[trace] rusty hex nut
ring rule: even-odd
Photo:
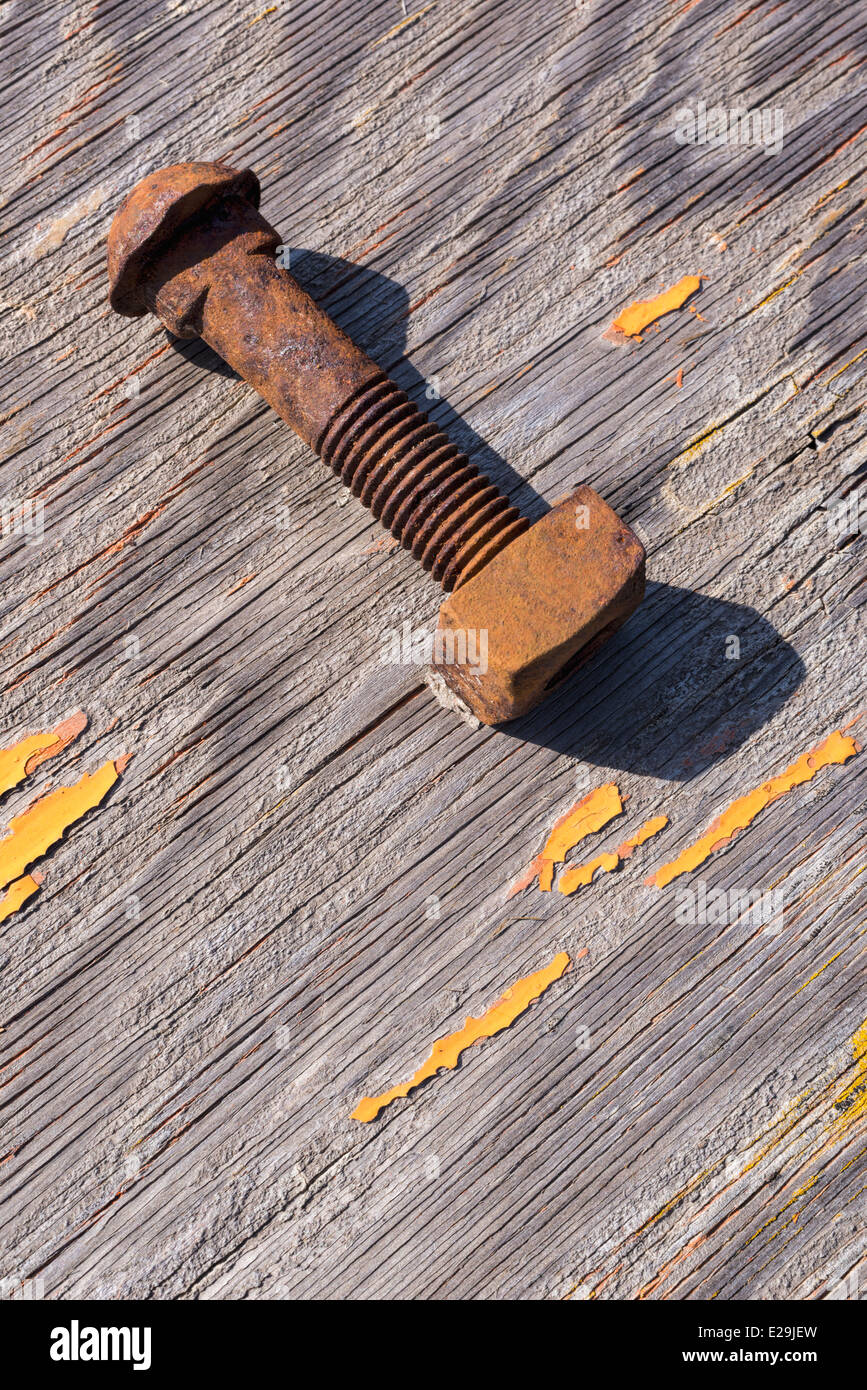
[[[457,588],[441,606],[432,664],[449,687],[480,721],[491,726],[530,711],[562,680],[585,661],[633,612],[644,596],[645,549],[637,537],[591,487],[581,486],[493,558],[482,570]]]

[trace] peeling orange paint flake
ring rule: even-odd
[[[229,589],[228,594],[230,596],[237,592],[244,587],[254,579],[257,577],[255,572],[242,577],[239,581],[238,581]]]
[[[559,891],[566,895],[570,895],[580,887],[589,885],[596,871],[600,869],[606,874],[611,872],[619,866],[620,860],[619,855],[615,850],[602,853],[586,864],[569,868],[561,875],[557,885]]]
[[[596,871],[600,869],[607,874],[617,869],[622,862],[630,857],[636,848],[658,833],[668,824],[668,817],[664,814],[653,818],[640,827],[636,834],[628,839],[614,851],[604,852],[586,864],[566,869],[560,876],[557,886],[561,893],[569,895],[579,888],[590,884]]]
[[[806,753],[782,773],[737,800],[711,824],[707,831],[693,844],[684,849],[676,859],[663,865],[645,881],[649,885],[663,887],[680,875],[693,870],[717,850],[726,847],[737,834],[748,827],[765,808],[797,786],[812,779],[821,768],[833,764],[841,764],[860,750],[860,744],[836,730],[818,747]]]
[[[62,838],[67,828],[100,803],[126,767],[128,759],[107,763],[94,774],[85,774],[73,787],[61,787],[38,800],[10,822],[10,834],[0,842],[0,888],[4,888],[22,875],[29,865],[45,854],[48,849]]]
[[[690,297],[701,289],[701,277],[687,275],[667,290],[646,301],[637,301],[628,306],[612,323],[608,332],[615,336],[630,337],[640,342],[640,334],[652,323],[661,317],[682,307]]]
[[[26,736],[10,748],[0,749],[0,795],[18,785],[43,762],[61,752],[73,742],[87,725],[87,716],[80,711],[59,724],[54,730]]]
[[[435,1041],[429,1058],[407,1082],[398,1084],[378,1097],[363,1097],[351,1117],[363,1123],[371,1122],[380,1111],[394,1100],[405,1096],[442,1068],[453,1070],[463,1052],[479,1040],[490,1037],[510,1026],[552,983],[563,975],[572,962],[567,952],[559,952],[547,967],[517,981],[505,991],[502,997],[478,1018],[468,1017],[463,1029]]]
[[[23,876],[11,883],[0,901],[0,924],[6,920],[19,910],[22,905],[37,892],[42,881],[42,875],[36,873]]]
[[[556,821],[542,850],[508,891],[509,898],[522,891],[538,878],[541,891],[552,891],[554,865],[563,862],[568,852],[587,836],[598,831],[623,811],[623,802],[616,784],[608,783],[595,789],[574,805]]]

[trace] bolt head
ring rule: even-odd
[[[477,718],[490,726],[528,712],[587,658],[628,618],[644,597],[645,550],[638,538],[591,488],[582,486],[558,504],[449,596],[441,608],[432,666]]]
[[[251,170],[237,170],[220,163],[188,162],[167,167],[150,174],[132,189],[114,217],[108,236],[108,260],[111,306],[117,313],[137,318],[147,312],[141,285],[142,273],[150,258],[213,198],[230,193],[242,195],[258,209],[260,193],[258,178]]]

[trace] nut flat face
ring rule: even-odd
[[[445,681],[483,723],[493,725],[527,713],[628,618],[644,597],[645,550],[637,537],[591,487],[583,486],[555,506],[458,589],[442,604],[432,664]]]

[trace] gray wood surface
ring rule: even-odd
[[[41,893],[0,928],[0,1277],[58,1298],[825,1298],[864,1293],[864,1107],[854,1040],[863,1023],[865,753],[792,792],[699,871],[709,886],[785,892],[783,930],[677,924],[675,893],[642,882],[727,806],[863,710],[864,537],[828,525],[834,498],[867,496],[863,14],[846,0],[432,3],[405,17],[400,2],[18,4],[3,4],[1,496],[44,504],[44,542],[0,546],[4,745],[81,707],[91,720],[79,743],[3,800],[4,824],[38,792],[128,751],[134,758],[116,790],[47,857]],[[378,524],[202,343],[173,343],[155,320],[122,321],[106,305],[105,240],[112,213],[136,179],[171,161],[220,157],[255,168],[299,279],[531,515],[586,480],[638,529],[648,548],[649,597],[604,652],[532,717],[497,731],[471,729],[435,704],[417,669],[380,662],[385,630],[434,623],[441,594],[405,553],[377,546]],[[558,815],[585,790],[610,779],[629,797],[626,814],[591,845],[608,848],[660,811],[671,824],[621,869],[573,895],[505,894]],[[349,1118],[356,1102],[410,1076],[433,1043],[564,948],[575,966],[507,1030],[365,1126]],[[678,144],[674,112],[697,103],[784,112],[782,149]],[[615,315],[687,274],[704,275],[700,296],[637,346],[602,337]]]

